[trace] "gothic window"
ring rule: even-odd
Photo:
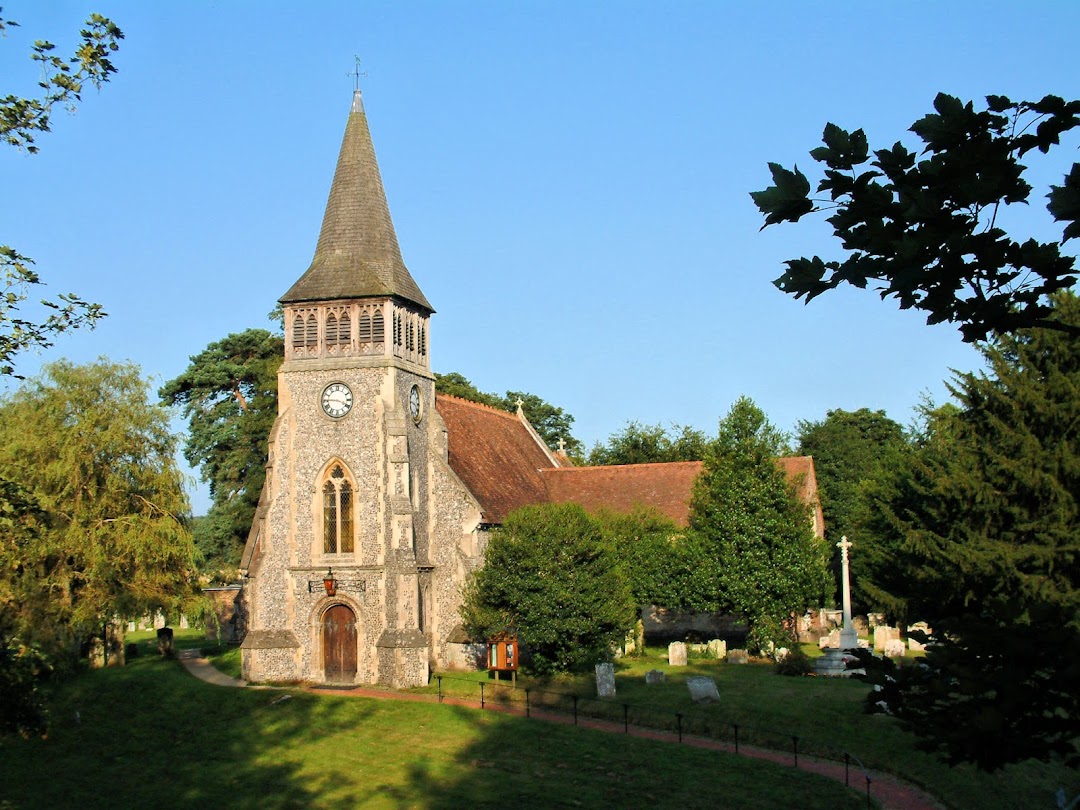
[[[350,553],[354,552],[353,489],[340,464],[332,468],[322,487],[323,503],[323,552],[327,554]]]
[[[307,317],[305,332],[305,345],[309,348],[314,348],[318,346],[318,328],[316,316],[312,314]]]
[[[336,345],[338,342],[338,321],[334,314],[328,314],[326,320],[326,342],[328,346]]]
[[[348,313],[346,312],[341,314],[338,324],[338,344],[349,344],[351,341],[351,319]]]
[[[303,318],[298,314],[294,319],[292,333],[292,348],[302,348],[305,344],[305,334]]]

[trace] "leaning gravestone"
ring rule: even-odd
[[[646,672],[645,675],[645,683],[648,685],[652,685],[664,683],[666,679],[665,673],[660,670],[653,669]]]
[[[719,702],[719,696],[717,687],[715,682],[712,678],[700,676],[688,677],[686,681],[690,694],[691,698],[695,703],[704,704]]]
[[[160,655],[170,658],[174,655],[173,634],[173,629],[168,627],[159,628],[157,632],[158,651]]]
[[[616,693],[613,663],[597,663],[595,667],[596,684],[598,697],[603,698],[608,698],[615,697]]]
[[[668,661],[670,666],[687,666],[687,645],[683,642],[671,642],[669,645]]]
[[[748,663],[748,654],[746,649],[733,649],[728,651],[727,659],[728,663],[735,664],[744,664]]]
[[[707,646],[707,650],[710,657],[717,660],[722,660],[726,659],[727,649],[726,641],[719,639],[713,639],[708,642]]]

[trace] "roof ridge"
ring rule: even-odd
[[[491,412],[497,415],[517,419],[516,414],[498,407],[489,405],[455,395],[440,392],[436,389],[436,397],[451,400]]]
[[[556,468],[562,470],[587,470],[600,469],[607,470],[633,468],[638,469],[648,467],[686,465],[703,464],[702,460],[692,460],[690,461],[648,462],[627,464],[609,465],[588,465],[563,468]]]

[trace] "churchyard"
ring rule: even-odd
[[[861,794],[807,773],[739,756],[435,702],[411,703],[347,697],[342,693],[220,688],[195,680],[177,662],[158,659],[150,632],[138,636],[140,653],[125,666],[89,672],[63,685],[49,704],[53,724],[47,740],[0,739],[0,780],[4,810],[42,805],[91,807],[219,805],[233,807],[462,807],[512,803],[526,806],[791,807],[865,807]],[[660,712],[705,713],[717,722],[738,722],[749,741],[756,727],[798,735],[804,752],[816,746],[843,746],[873,769],[899,774],[956,808],[1051,807],[1057,786],[1075,789],[1075,773],[1030,762],[990,776],[968,767],[950,768],[919,752],[891,718],[863,714],[864,685],[849,680],[778,676],[767,664],[734,665],[691,654],[685,667],[668,667],[666,647],[615,662],[615,705],[648,705]],[[519,674],[517,687],[597,697],[593,674],[533,681]],[[482,680],[488,695],[501,690],[486,673],[443,673],[445,692],[476,690]],[[694,676],[715,680],[721,700],[710,706],[694,706],[685,683]],[[237,648],[220,648],[211,658],[224,670],[236,674]],[[177,633],[177,647],[195,647],[206,643],[193,631]],[[648,671],[663,671],[663,683],[646,685]],[[440,685],[435,681],[417,692],[436,693]],[[49,762],[49,777],[42,778],[41,762]]]
[[[790,752],[791,736],[798,736],[800,755],[816,752],[835,759],[845,750],[860,759],[870,770],[891,773],[926,790],[948,806],[958,808],[1006,808],[1055,807],[1054,792],[1062,786],[1073,795],[1080,789],[1075,770],[1030,761],[990,775],[968,765],[951,767],[915,747],[914,737],[902,731],[893,717],[865,714],[863,706],[868,687],[858,680],[812,677],[786,677],[775,674],[773,664],[752,661],[744,665],[722,662],[691,652],[685,667],[668,667],[667,648],[649,648],[643,656],[630,656],[615,663],[616,696],[612,701],[610,717],[621,722],[623,703],[650,707],[653,716],[683,714],[685,725],[703,716],[724,739],[731,739],[725,724],[739,724],[741,741],[751,744],[755,741]],[[537,682],[518,676],[518,692],[528,688],[578,694],[583,700],[596,697],[595,677],[591,673]],[[711,705],[696,705],[691,699],[686,680],[698,677],[710,678],[716,682],[721,700]],[[444,679],[443,690],[454,694],[477,695],[462,680],[492,682],[486,673],[451,673],[452,681]],[[664,673],[663,684],[647,685],[646,674],[658,670]],[[820,655],[817,645],[802,645],[809,656]],[[484,692],[491,697],[496,691],[488,684]],[[904,660],[914,664],[916,656]]]

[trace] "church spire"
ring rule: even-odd
[[[359,89],[355,89],[349,116],[314,258],[309,268],[281,299],[282,304],[385,296],[402,298],[431,312],[431,306],[404,264],[390,215]]]

